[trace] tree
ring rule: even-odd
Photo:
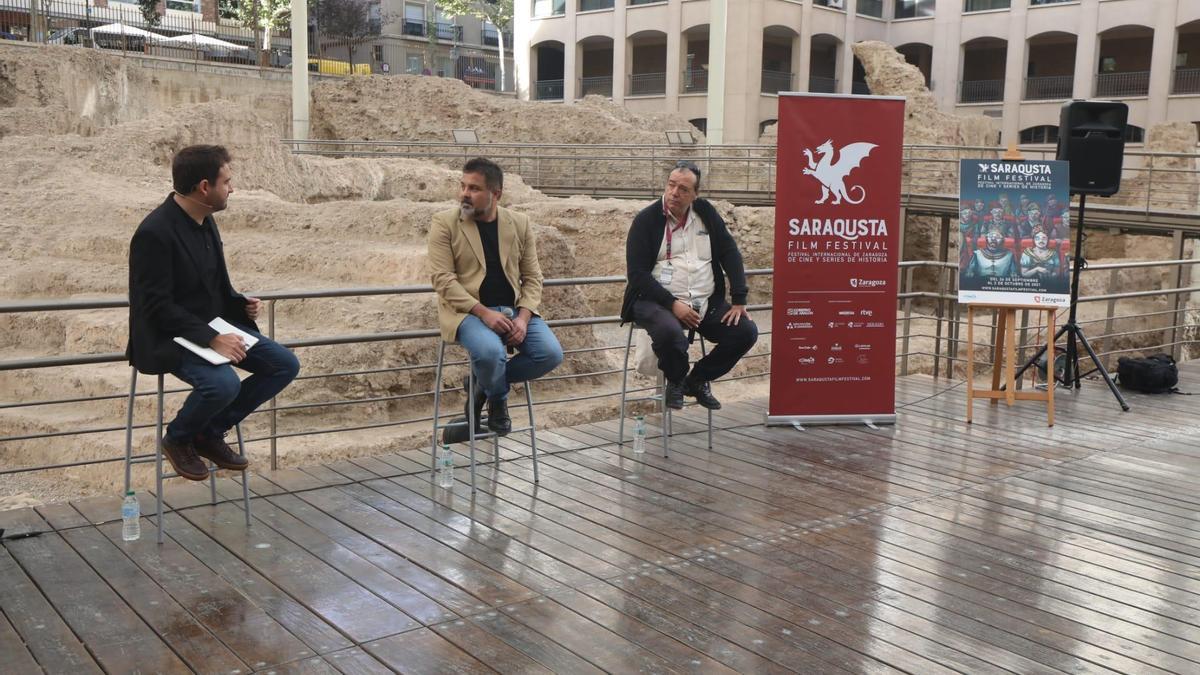
[[[136,0],[141,14],[146,23],[150,26],[157,26],[160,22],[161,16],[158,12],[158,7],[160,0]]]
[[[291,16],[291,0],[221,0],[218,4],[218,13],[221,18],[235,19],[242,26],[262,33],[261,51],[270,52],[272,31],[284,30],[290,26]]]
[[[504,91],[505,73],[505,53],[504,32],[511,27],[514,13],[514,0],[435,0],[437,7],[450,17],[472,16],[481,20],[489,22],[497,29],[498,37],[499,61],[500,75],[497,90]]]
[[[310,17],[314,19],[321,34],[346,41],[349,60],[353,72],[355,46],[373,33],[370,18],[370,0],[309,0]]]

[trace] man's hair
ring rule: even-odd
[[[462,168],[463,173],[479,173],[484,177],[486,187],[490,190],[503,190],[503,172],[500,166],[491,160],[481,157],[477,157],[466,162]]]
[[[692,173],[695,177],[695,182],[694,191],[699,192],[701,183],[701,178],[702,172],[699,166],[693,162],[686,160],[679,160],[674,166],[671,171],[672,173],[677,170],[683,169]]]
[[[172,165],[173,189],[180,194],[189,194],[195,190],[203,180],[207,180],[212,184],[216,183],[221,167],[231,162],[231,155],[225,147],[217,145],[193,145],[182,149],[173,157]]]

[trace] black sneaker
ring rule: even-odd
[[[709,410],[720,410],[721,404],[713,395],[711,391],[710,383],[706,381],[699,381],[689,377],[684,380],[684,394],[694,397],[701,406]]]
[[[488,411],[487,428],[499,436],[504,436],[511,432],[512,426],[511,418],[508,411],[506,399],[488,400]]]
[[[179,476],[195,481],[203,481],[209,477],[208,468],[196,453],[192,443],[188,441],[178,441],[164,434],[162,441],[163,454]]]
[[[684,383],[675,383],[668,381],[665,386],[664,393],[664,403],[666,407],[675,410],[679,410],[683,408],[684,402]]]
[[[482,425],[481,421],[484,404],[486,400],[486,394],[476,381],[476,389],[474,401],[474,418],[476,423],[477,429],[482,429]],[[468,398],[464,404],[464,420],[469,419],[470,411],[468,407],[470,400]],[[464,379],[463,383],[464,397],[468,397],[469,394],[469,379]]]

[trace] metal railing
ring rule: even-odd
[[[613,80],[612,76],[599,76],[595,77],[586,77],[580,78],[580,84],[578,97],[590,95],[596,95],[608,97],[612,97],[613,84]]]
[[[660,95],[665,94],[666,88],[666,72],[658,72],[656,73],[635,73],[628,76],[629,82],[628,95],[632,96],[643,95]]]
[[[959,103],[978,103],[999,102],[1003,101],[1004,80],[962,80],[960,84],[960,90]]]
[[[703,68],[693,68],[689,70],[685,69],[682,74],[681,87],[683,93],[705,93],[708,89],[708,70]]]
[[[556,80],[539,80],[535,82],[535,87],[534,96],[536,100],[562,100],[564,96],[564,80],[558,79]]]
[[[1111,97],[1138,97],[1148,95],[1150,82],[1150,71],[1141,71],[1139,72],[1101,73],[1095,75],[1096,96]]]
[[[835,78],[816,76],[809,76],[808,91],[812,93],[837,93],[837,88],[838,80]]]
[[[1172,86],[1172,94],[1200,94],[1200,68],[1175,68]]]
[[[1054,76],[1025,77],[1024,100],[1051,100],[1070,99],[1073,94],[1073,83],[1074,77],[1070,75],[1058,75]]]
[[[1119,273],[1151,268],[1173,270],[1168,283],[1159,287],[1080,297],[1081,306],[1105,303],[1105,312],[1080,316],[1099,355],[1110,363],[1115,356],[1128,352],[1167,349],[1179,357],[1185,347],[1200,345],[1200,328],[1185,296],[1200,292],[1200,286],[1191,286],[1191,270],[1200,260],[1175,259],[1096,265],[1085,268],[1086,275],[1107,274],[1109,288],[1125,286]],[[986,352],[975,362],[987,364],[991,341],[967,346],[961,338],[965,321],[956,296],[957,263],[942,261],[908,261],[900,263],[897,332],[897,373],[902,376],[919,371],[952,378],[962,376],[968,347]],[[404,372],[408,388],[397,393],[289,403],[279,399],[252,414],[260,420],[266,416],[268,432],[248,439],[248,443],[269,443],[272,469],[277,467],[277,443],[280,439],[417,425],[426,431],[433,417],[419,413],[395,419],[392,414],[346,426],[280,429],[280,414],[286,414],[289,423],[303,419],[299,414],[400,402],[410,406],[432,398],[433,391],[422,388],[422,380],[432,382],[435,363],[406,363],[400,366],[356,368],[320,373],[303,373],[297,380],[325,380]],[[349,334],[282,340],[277,333],[280,303],[340,298],[393,297],[433,293],[431,286],[382,287],[260,293],[266,304],[267,334],[292,349],[388,342],[441,339],[436,328],[383,333]],[[92,300],[46,300],[0,304],[0,314],[12,316],[58,312],[126,308],[124,297]],[[80,365],[126,362],[122,352],[95,354],[56,355],[0,361],[0,372],[49,369]],[[611,389],[535,402],[540,407],[620,396],[615,383],[622,370],[604,366],[599,370],[550,375],[539,382],[591,381],[608,376]],[[0,444],[123,433],[123,412],[114,412],[112,424],[75,429],[25,430],[0,437]],[[26,400],[0,401],[0,411],[126,400],[127,390],[107,394]],[[123,455],[51,464],[0,467],[0,475],[122,462]],[[751,354],[731,379],[757,378],[769,373],[769,365],[759,365],[771,352],[760,348]],[[546,287],[624,284],[623,276],[547,280]],[[1019,330],[1021,359],[1027,358],[1040,331],[1025,312]],[[618,316],[588,316],[549,321],[551,326],[562,328],[617,323]],[[1166,307],[1122,313],[1118,309],[1124,301],[1166,298]],[[625,349],[624,339],[615,344],[565,349],[568,355],[594,354]],[[751,277],[772,275],[772,269],[747,271]],[[946,221],[941,236],[945,256],[949,225]],[[1176,251],[1184,251],[1182,235],[1175,237]],[[135,424],[137,430],[154,429],[152,423]],[[771,309],[769,304],[751,306],[755,312]],[[447,365],[462,367],[467,362],[460,360]],[[188,389],[173,389],[169,394],[182,394]],[[143,391],[137,396],[150,397],[154,393]]]
[[[794,91],[795,74],[790,72],[768,70],[764,69],[761,73],[761,84],[760,89],[761,93],[770,94],[777,94],[782,91]]]

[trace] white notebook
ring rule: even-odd
[[[209,347],[202,347],[182,337],[175,337],[173,341],[215,365],[228,364],[230,360]],[[247,351],[258,342],[258,338],[226,321],[218,316],[207,324],[221,334],[236,334],[240,336],[246,345]]]

